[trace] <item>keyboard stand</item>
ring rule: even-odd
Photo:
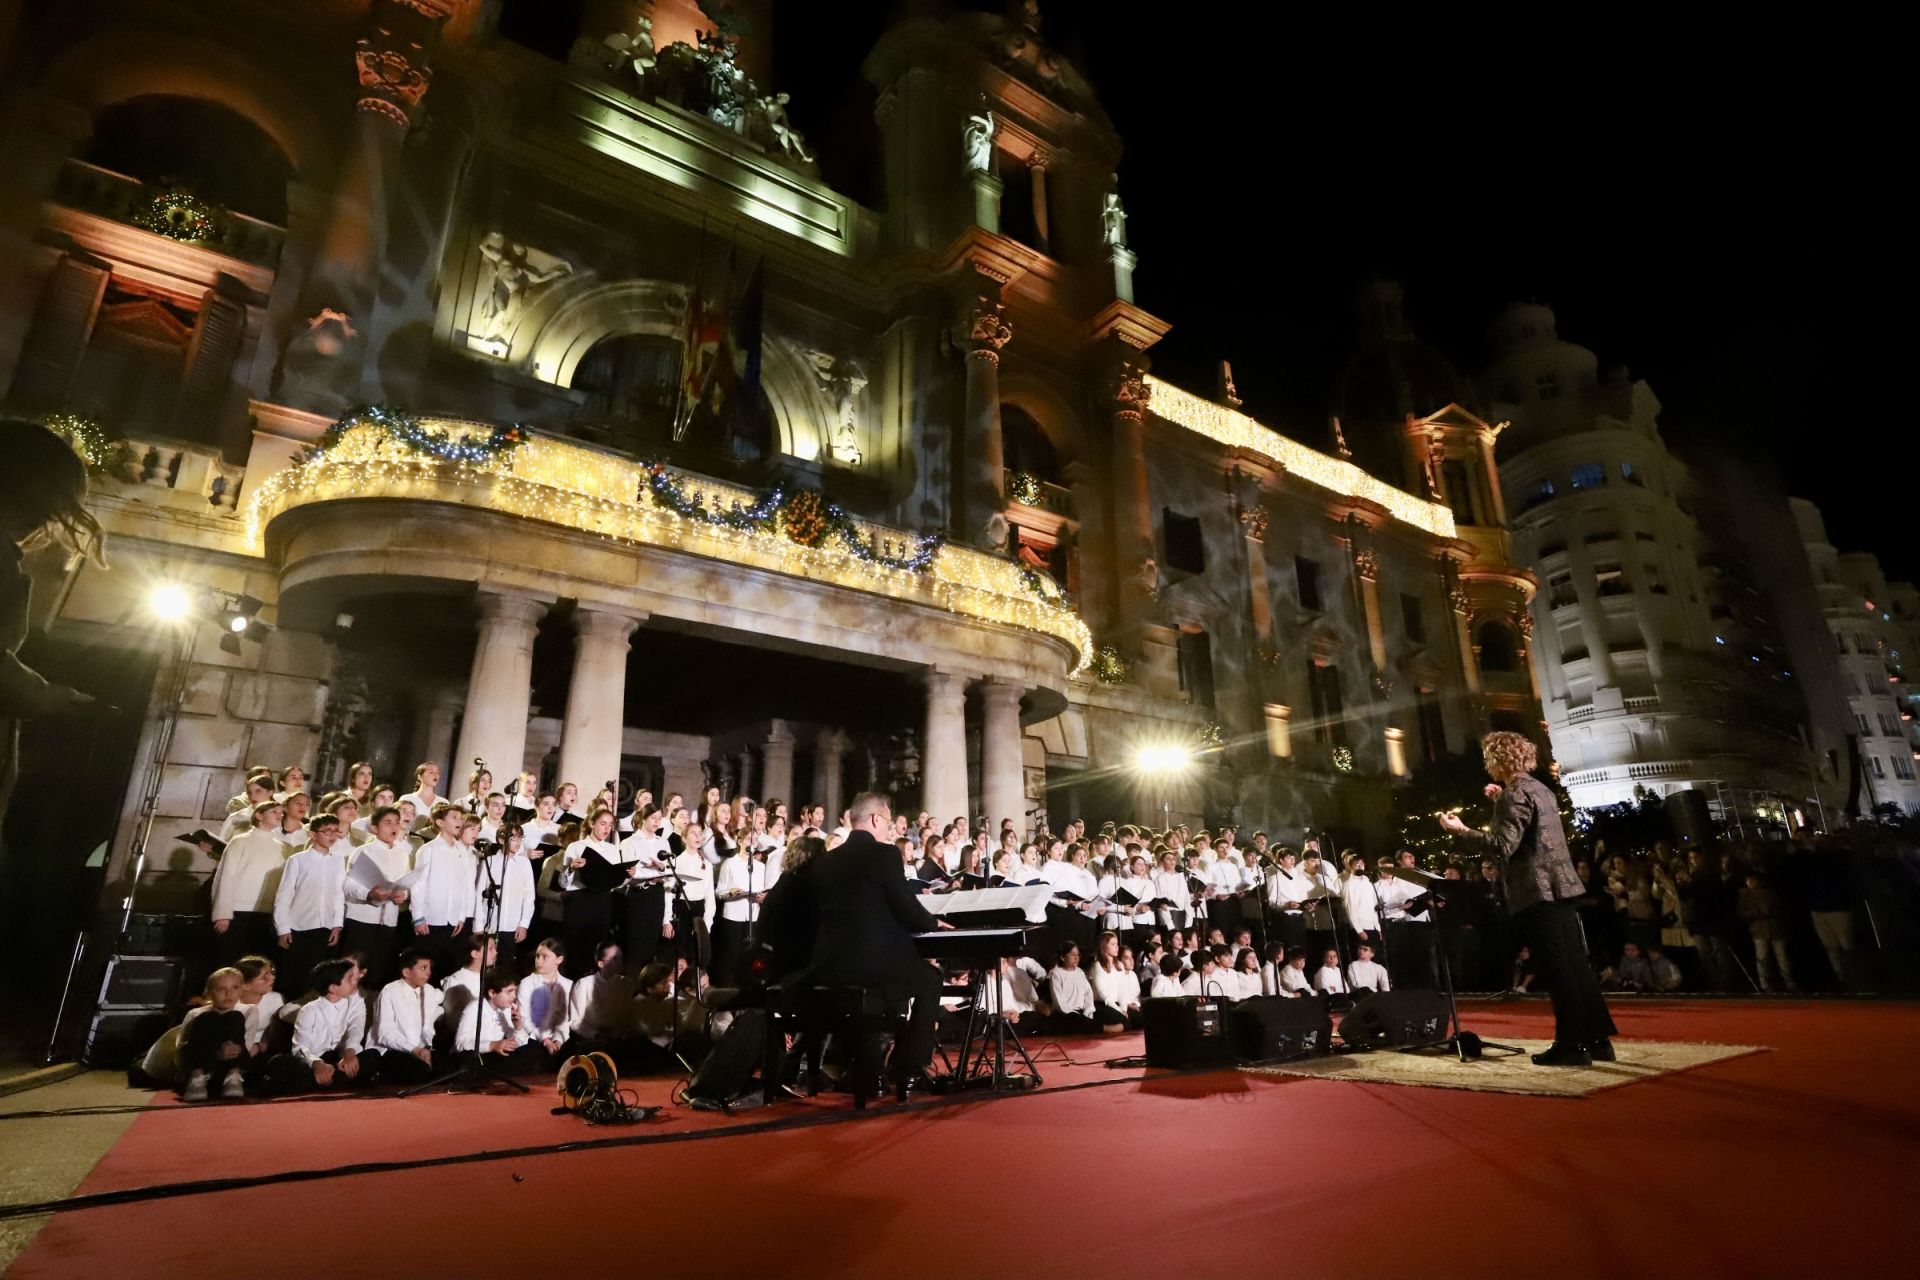
[[[967,1030],[960,1046],[958,1063],[945,1079],[946,1090],[985,1088],[993,1094],[1041,1087],[1043,1080],[1014,1026],[1001,1011],[997,961],[992,970],[974,970],[969,986]],[[1008,1042],[1026,1069],[1024,1074],[1008,1072]]]

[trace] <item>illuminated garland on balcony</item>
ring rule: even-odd
[[[524,434],[518,426],[493,427],[485,436],[458,435],[428,427],[410,415],[379,404],[355,410],[337,420],[330,426],[304,460],[310,461],[331,451],[349,431],[362,426],[377,427],[410,451],[438,461],[462,464],[485,463],[504,457],[524,441]]]
[[[138,228],[179,242],[193,244],[217,240],[223,232],[225,219],[223,211],[186,191],[169,190],[149,193],[136,197],[129,211],[129,220]]]
[[[923,535],[902,543],[902,554],[894,554],[891,541],[883,541],[877,533],[865,536],[852,518],[839,505],[826,502],[807,490],[789,496],[779,486],[758,495],[749,502],[736,498],[729,507],[707,506],[705,490],[688,495],[685,487],[670,474],[664,464],[651,462],[645,464],[648,488],[655,501],[684,518],[739,531],[770,534],[786,522],[798,519],[803,536],[790,539],[805,547],[818,547],[830,531],[851,555],[863,562],[914,573],[925,573],[931,568],[944,540],[938,535]],[[817,522],[821,527],[817,534],[812,531]]]
[[[786,505],[770,507],[780,517],[770,526],[756,519],[771,496],[710,480],[693,500],[686,492],[686,479],[581,446],[539,435],[505,442],[502,428],[437,419],[420,422],[383,410],[386,419],[342,420],[320,445],[259,485],[246,507],[246,527],[253,546],[261,548],[271,519],[294,506],[339,499],[390,498],[465,505],[556,525],[622,543],[685,552],[940,608],[955,614],[1041,633],[1072,647],[1078,675],[1093,658],[1092,635],[1052,582],[1003,557],[944,543],[939,536],[899,533],[852,517],[833,504],[822,504],[831,536],[810,547],[783,535]],[[443,437],[454,446],[446,459],[415,446],[427,437]],[[391,424],[403,418],[419,430],[395,431]]]
[[[82,460],[90,474],[103,475],[116,472],[127,462],[132,448],[124,438],[109,430],[95,419],[81,414],[63,412],[49,415],[41,420],[43,425],[66,441]]]
[[[775,527],[785,500],[784,492],[777,487],[760,496],[755,502],[746,505],[736,498],[730,507],[722,508],[717,497],[713,509],[708,510],[704,490],[690,496],[660,462],[643,463],[647,479],[648,490],[655,502],[673,511],[683,518],[740,531],[771,532]]]

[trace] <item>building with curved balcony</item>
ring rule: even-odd
[[[1594,352],[1559,337],[1553,311],[1532,303],[1511,307],[1492,324],[1493,362],[1481,380],[1490,415],[1506,423],[1499,438],[1500,474],[1517,560],[1532,567],[1541,585],[1533,601],[1533,662],[1561,779],[1576,805],[1590,807],[1697,789],[1714,815],[1740,831],[1755,817],[1778,826],[1819,812],[1843,791],[1845,775],[1834,762],[1816,762],[1801,729],[1807,714],[1787,650],[1746,571],[1750,559],[1729,521],[1703,522],[1705,503],[1688,468],[1665,448],[1658,425],[1659,403],[1650,387],[1619,369],[1601,370]]]
[[[36,559],[38,660],[130,713],[33,728],[23,789],[70,793],[75,760],[123,800],[76,823],[9,835],[84,851],[104,842],[110,901],[127,889],[145,761],[160,753],[154,835],[139,893],[148,905],[191,903],[210,867],[172,834],[219,821],[246,765],[299,763],[324,787],[359,759],[402,784],[430,760],[457,794],[476,758],[495,776],[693,794],[705,786],[829,808],[869,786],[945,817],[1129,819],[1148,812],[1296,837],[1305,825],[1383,840],[1390,788],[1422,760],[1465,748],[1501,698],[1523,705],[1525,577],[1493,565],[1457,496],[1382,478],[1149,373],[1152,349],[1170,325],[1136,301],[1114,129],[1088,86],[1028,13],[904,19],[880,33],[865,63],[877,143],[801,137],[786,116],[764,45],[715,35],[684,0],[591,5],[562,39],[542,6],[430,0],[206,6],[112,1],[25,18],[11,36],[0,377],[8,409],[100,433],[94,508],[111,534],[111,568]],[[141,603],[161,584],[242,609],[260,625],[242,633],[149,619]],[[1488,426],[1437,417],[1427,425],[1482,469],[1475,529],[1498,523]],[[877,208],[824,181],[818,159],[836,145],[876,171]],[[1201,753],[1181,777],[1143,776],[1139,749],[1172,743]]]

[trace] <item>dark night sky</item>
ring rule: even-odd
[[[1880,442],[1912,439],[1894,345],[1912,326],[1872,316],[1905,313],[1912,261],[1895,229],[1906,149],[1891,124],[1905,115],[1867,43],[1828,58],[1819,31],[1716,30],[1681,48],[1668,31],[1544,28],[1491,45],[1471,30],[1412,31],[1375,9],[1350,31],[1328,30],[1324,11],[1248,22],[1270,6],[1207,6],[1180,29],[1166,16],[1183,10],[1099,0],[1046,0],[1044,32],[1094,83],[1127,148],[1120,169],[1139,303],[1175,326],[1154,353],[1156,373],[1208,393],[1215,359],[1230,358],[1249,412],[1310,444],[1323,444],[1329,389],[1355,342],[1354,294],[1376,272],[1401,280],[1414,330],[1471,373],[1486,359],[1485,324],[1507,302],[1535,299],[1557,309],[1561,334],[1647,379],[1664,404],[1663,433],[1683,457],[1729,449],[1784,475],[1787,491],[1819,501],[1841,550],[1874,550],[1894,577],[1920,573],[1905,515],[1906,478]],[[781,1],[773,25],[776,87],[793,92],[792,117],[822,151],[829,180],[874,202],[872,96],[858,66],[896,5]]]

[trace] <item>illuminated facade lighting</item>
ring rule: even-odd
[[[1453,539],[1457,532],[1451,511],[1445,505],[1429,502],[1377,479],[1350,462],[1321,454],[1266,427],[1242,412],[1197,396],[1150,375],[1146,378],[1152,389],[1149,403],[1153,415],[1229,448],[1246,449],[1266,457],[1284,471],[1341,497],[1363,500],[1385,509],[1396,519],[1440,538]]]

